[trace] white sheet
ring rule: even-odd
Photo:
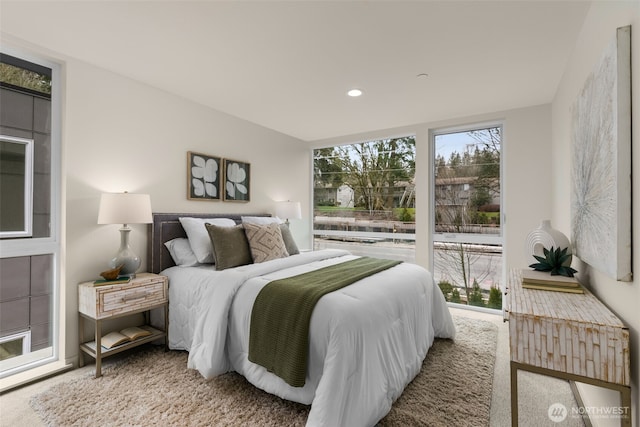
[[[180,268],[173,267],[164,271],[170,280],[169,295],[170,305],[169,348],[189,350],[188,366],[197,370],[207,379],[234,369],[259,388],[286,399],[312,405],[307,426],[371,426],[387,414],[392,403],[419,371],[423,360],[435,337],[454,338],[455,329],[444,298],[428,272],[417,265],[404,263],[325,296],[318,303],[311,318],[309,364],[305,387],[295,388],[247,359],[251,308],[258,291],[271,280],[287,277],[355,258],[346,251],[326,250],[306,253],[264,263],[245,266],[218,272],[209,267]]]

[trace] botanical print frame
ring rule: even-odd
[[[187,154],[187,180],[188,184],[187,193],[187,198],[191,200],[202,200],[213,201],[221,199],[220,188],[221,158],[205,154],[189,151]]]
[[[228,159],[224,159],[224,200],[227,201],[250,202],[250,165],[249,163]]]
[[[616,37],[607,47],[603,55],[587,79],[573,107],[572,116],[572,160],[571,227],[574,252],[580,259],[608,276],[620,281],[632,281],[631,262],[631,75],[630,26],[617,29]]]

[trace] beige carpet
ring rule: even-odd
[[[206,382],[197,372],[186,369],[186,353],[173,351],[167,353],[153,348],[132,355],[118,363],[105,364],[102,378],[87,377],[59,384],[34,397],[30,403],[46,424],[52,426],[145,426],[149,425],[176,426],[261,426],[304,425],[308,412],[307,406],[285,401],[261,391],[249,384],[239,375],[230,373]],[[455,317],[458,334],[455,341],[437,339],[428,354],[422,370],[394,405],[390,413],[379,423],[383,426],[442,426],[446,425],[467,426],[488,425],[497,327],[489,322]]]

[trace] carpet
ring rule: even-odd
[[[257,389],[238,374],[228,373],[206,382],[197,371],[186,369],[187,353],[178,351],[163,352],[160,348],[148,347],[119,360],[114,356],[103,361],[103,377],[95,379],[93,375],[56,385],[31,399],[30,404],[47,426],[284,426],[304,426],[309,410],[308,406],[283,400]],[[457,332],[456,340],[436,339],[426,358],[421,371],[394,404],[388,415],[379,422],[379,426],[475,426],[488,425],[497,334],[497,327],[491,323],[454,316]]]

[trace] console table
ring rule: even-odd
[[[521,269],[515,269],[510,272],[504,319],[509,321],[512,426],[518,426],[518,408],[517,371],[522,370],[611,389],[621,392],[621,426],[631,427],[630,349],[628,328],[588,290],[580,294],[522,288]]]

